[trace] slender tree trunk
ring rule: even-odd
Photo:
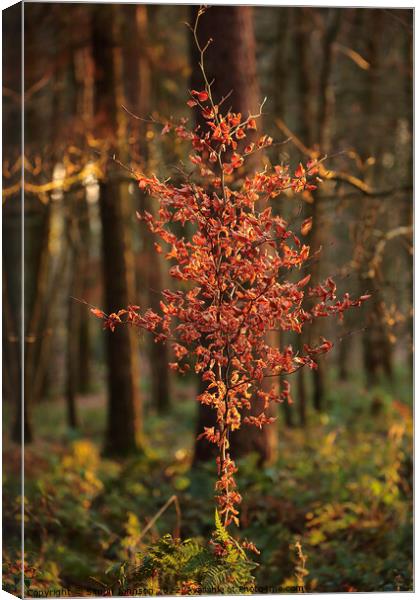
[[[293,31],[293,9],[285,7],[277,13],[277,22],[276,26],[279,42],[277,45],[274,67],[276,84],[274,94],[275,115],[284,120],[288,104],[287,99],[287,87],[278,82],[284,82],[288,76],[289,69],[290,51],[289,32]],[[283,419],[285,426],[290,428],[294,427],[294,406],[288,402],[284,402],[281,407],[283,414]],[[280,214],[284,208],[284,204],[274,203],[273,210],[273,214]],[[279,331],[278,340],[279,348],[284,344],[285,333]],[[291,52],[294,53],[295,49],[292,43],[291,48]],[[280,388],[282,384],[282,379],[280,376],[279,381]]]
[[[25,407],[24,416],[25,420],[29,420],[33,406],[38,402],[40,386],[35,385],[40,375],[40,357],[47,341],[48,331],[43,327],[45,303],[48,292],[48,278],[50,262],[49,240],[51,223],[51,205],[40,207],[35,205],[40,201],[36,198],[25,198],[25,247],[24,251],[25,287],[25,332],[24,401]],[[28,442],[32,441],[31,428],[28,422],[25,427],[28,431],[28,438],[24,437]],[[29,207],[34,207],[33,212]]]
[[[77,339],[79,331],[78,323],[80,311],[75,306],[75,301],[69,298],[68,309],[68,324],[69,328],[67,332],[66,388],[67,423],[69,427],[75,429],[78,427],[76,400],[78,377],[78,365],[77,356],[78,348]],[[72,280],[74,283],[74,276]]]
[[[406,44],[406,60],[407,64],[406,68],[405,89],[406,95],[407,117],[410,132],[408,158],[407,164],[408,164],[407,182],[409,186],[413,186],[413,139],[412,134],[413,112],[413,36],[408,34]],[[408,331],[409,347],[408,353],[410,370],[412,374],[414,363],[414,341],[413,337],[414,331],[413,312],[414,308],[413,287],[413,253],[407,250],[408,276],[408,283],[409,305],[408,310],[409,314],[407,327]],[[408,225],[413,225],[413,198],[411,194],[405,202],[403,209],[403,222]]]
[[[82,43],[76,43],[73,52],[72,68],[76,91],[75,96],[75,112],[78,122],[82,123],[87,133],[91,132],[94,121],[94,103],[95,83],[91,41],[92,35],[89,13],[85,11],[80,14],[81,23],[79,22]],[[90,281],[92,276],[89,263],[91,248],[91,231],[90,212],[85,189],[77,204],[78,232],[78,245],[80,292],[80,297],[84,299],[88,296]],[[90,325],[92,321],[84,305],[78,305],[79,313],[76,318],[78,326],[78,336],[76,356],[77,363],[77,393],[86,394],[91,391],[91,359],[92,355]],[[72,296],[78,296],[75,292],[70,290]]]
[[[44,327],[45,313],[55,309],[51,306],[46,306],[46,299],[48,291],[48,277],[51,256],[49,245],[52,212],[48,197],[43,198],[43,203],[39,197],[24,193],[24,270],[25,276],[24,321],[24,419],[25,441],[32,441],[30,421],[32,409],[39,399],[39,389],[36,384],[39,374],[39,361],[43,350],[49,341],[49,333]],[[48,29],[48,24],[44,20],[46,16],[46,8],[39,6],[26,7],[24,12],[25,44],[24,58],[25,74],[25,89],[30,87],[44,73],[50,58],[48,49],[40,51],[40,38]],[[51,96],[43,90],[42,105],[30,98],[24,104],[25,146],[25,156],[30,162],[36,151],[52,145],[55,120],[54,107]],[[45,166],[44,176],[49,177],[52,170]],[[40,27],[36,28],[32,26],[34,19],[39,19]],[[14,434],[17,434],[19,426],[16,421]],[[23,416],[19,412],[18,421]]]
[[[91,320],[88,313],[83,305],[78,305],[79,312],[78,317],[78,347],[76,353],[76,359],[78,363],[77,371],[78,369],[77,391],[82,394],[86,394],[90,392],[91,388],[91,358],[92,350],[91,343],[90,326]],[[80,237],[80,271],[79,275],[81,282],[81,298],[87,298],[90,282],[89,260],[90,234],[90,228],[89,213],[85,191],[83,191],[83,196],[80,200],[80,219],[79,223]]]
[[[275,57],[274,68],[275,87],[274,98],[275,115],[284,120],[287,107],[287,88],[282,84],[288,77],[289,62],[290,58],[289,52],[288,33],[293,26],[291,22],[291,17],[293,9],[284,7],[277,12],[277,22],[276,26],[278,39],[277,49]]]
[[[334,95],[331,80],[331,76],[334,54],[333,45],[340,30],[341,13],[340,9],[331,8],[327,17],[322,48],[322,63],[319,81],[319,101],[317,117],[318,128],[317,139],[322,153],[328,153],[331,147],[332,129],[332,119]],[[329,233],[328,219],[322,197],[322,191],[317,194],[317,190],[314,194],[314,224],[309,236],[309,242],[315,250],[326,245]],[[312,371],[313,379],[313,401],[314,407],[319,413],[324,407],[326,388],[326,373],[325,358],[321,356],[318,362],[318,368]],[[314,262],[312,274],[313,281],[318,281],[322,276],[321,262],[319,260]],[[319,319],[311,329],[315,344],[322,333],[322,324]]]
[[[21,247],[22,209],[20,191],[4,200],[2,210],[2,227],[3,277],[2,297],[3,301],[3,352],[2,356],[3,378],[3,411],[9,402],[12,414],[11,435],[13,441],[20,444],[22,439],[21,430],[21,408],[22,398],[21,375],[22,366],[21,355],[22,333],[21,323],[22,297],[21,263],[22,259]],[[3,34],[2,44],[3,54],[3,86],[16,92],[18,99],[21,95],[21,66],[22,4],[16,4],[4,10],[2,26]],[[3,165],[7,160],[11,166],[21,157],[21,103],[3,95],[2,125]],[[7,178],[3,169],[3,190],[16,182]],[[25,427],[30,438],[30,423],[26,420]]]
[[[76,192],[76,198],[71,194],[67,194],[67,205],[70,216],[67,220],[67,228],[70,250],[70,295],[68,301],[68,314],[66,370],[66,387],[65,391],[67,412],[68,427],[76,429],[78,425],[76,398],[79,387],[79,367],[80,363],[78,354],[80,346],[80,338],[81,306],[73,299],[83,297],[83,261],[82,238],[80,226],[80,206],[83,202],[85,194],[83,189]]]
[[[127,327],[121,327],[113,333],[106,331],[106,341],[108,376],[108,416],[105,449],[106,454],[126,455],[137,450],[141,441],[141,409],[139,383],[139,362],[134,331]],[[118,180],[122,173],[117,169],[109,169],[106,180],[100,183],[100,212],[102,228],[103,263],[103,275],[105,298],[105,309],[108,314],[135,302],[135,268],[129,219],[132,211],[126,183]],[[93,55],[95,71],[95,101],[99,135],[110,140],[116,139],[116,146],[122,162],[127,159],[125,146],[127,131],[125,117],[121,108],[124,103],[122,54],[119,46],[120,24],[116,7],[112,5],[98,6],[93,15]]]
[[[381,373],[385,374],[391,381],[393,377],[392,358],[392,347],[387,332],[384,315],[384,302],[380,282],[377,277],[377,273],[370,269],[369,265],[376,249],[374,231],[378,223],[380,208],[383,201],[379,198],[363,197],[362,202],[362,254],[363,258],[359,265],[359,273],[360,293],[366,293],[366,289],[374,290],[373,296],[366,308],[366,318],[367,326],[363,333],[363,351],[366,380],[370,387],[379,383]],[[382,150],[376,134],[377,120],[377,107],[380,100],[379,91],[380,77],[381,21],[383,17],[381,13],[371,13],[366,15],[368,28],[370,32],[368,58],[370,65],[367,82],[366,110],[369,120],[366,138],[367,142],[365,148],[366,156],[374,156],[376,161],[375,166],[370,171],[369,183],[378,188],[379,167]]]
[[[338,349],[338,371],[339,379],[344,382],[348,380],[349,376],[349,358],[351,354],[351,338],[349,337],[339,344]]]
[[[91,362],[91,356],[92,352],[89,314],[84,310],[80,312],[79,325],[79,344],[77,356],[78,360],[78,371],[79,375],[78,384],[78,391],[81,395],[91,393],[92,385]],[[82,298],[86,295],[82,293]]]
[[[300,55],[298,79],[298,86],[301,96],[301,133],[306,144],[310,146],[318,145],[322,153],[328,152],[330,147],[332,108],[333,95],[330,80],[333,58],[333,44],[338,34],[340,23],[340,9],[327,9],[321,47],[320,68],[317,84],[317,92],[318,104],[315,109],[311,96],[310,60],[306,51],[307,43],[304,38],[308,28],[306,11],[302,11],[297,26],[297,34],[296,41]],[[313,225],[308,238],[308,243],[313,253],[324,246],[328,235],[328,225],[322,198],[322,191],[314,191],[313,196],[313,203],[305,212],[313,217]],[[326,376],[324,360],[322,356],[318,362],[318,368],[312,371],[313,386],[312,391],[313,406],[319,412],[323,408],[326,386]],[[307,342],[316,343],[322,333],[322,324],[316,321],[306,333]],[[318,282],[322,275],[322,265],[319,256],[312,264],[311,273],[313,282]],[[313,110],[317,118],[312,118]]]
[[[293,406],[288,402],[284,402],[282,406],[283,407],[284,417],[284,422],[286,426],[290,428],[294,427],[293,410]],[[300,406],[301,399],[299,396],[299,408]]]
[[[49,326],[56,313],[56,307],[51,300],[57,299],[57,290],[51,289],[54,282],[51,275],[52,255],[50,244],[55,209],[51,206],[51,200],[48,194],[37,196],[25,192],[24,202],[25,218],[25,231],[24,266],[25,270],[24,329],[24,372],[25,418],[29,418],[32,406],[38,402],[45,388],[47,370],[51,360],[51,341],[55,330]],[[62,124],[64,108],[68,103],[67,94],[51,93],[51,87],[55,89],[64,86],[71,93],[66,84],[67,69],[55,69],[38,92],[34,95],[30,93],[25,101],[25,154],[26,164],[32,165],[41,148],[45,155],[41,156],[42,172],[41,177],[48,181],[52,179],[54,166],[58,161],[58,151],[56,143],[59,136],[58,130]],[[43,78],[49,71],[59,43],[54,25],[54,7],[38,4],[32,4],[25,7],[24,15],[25,39],[25,53],[24,58],[26,91]],[[30,179],[34,176],[30,168],[26,168],[26,180]],[[45,45],[45,39],[50,39],[51,44]]]
[[[170,404],[170,377],[168,365],[170,358],[167,344],[156,343],[150,335],[149,340],[149,348],[151,367],[151,384],[154,405],[160,414],[164,414],[168,411]],[[154,236],[146,227],[146,246],[148,251],[147,280],[149,299],[149,306],[156,312],[160,311],[161,292],[164,287],[164,280],[162,264],[162,258],[154,251]],[[144,50],[139,53],[139,62],[138,67],[139,77],[138,102],[139,114],[144,115],[150,114],[152,109],[151,98],[152,76],[151,66]],[[139,4],[136,8],[136,24],[139,42],[145,49],[148,45],[148,33],[149,29],[148,14],[148,6]],[[147,168],[152,160],[145,138],[147,131],[143,125],[140,129],[140,152],[143,157]],[[152,214],[156,214],[156,202],[146,194],[143,199],[146,209]]]
[[[21,370],[22,370],[21,355],[22,332],[21,327],[21,272],[20,268],[21,260],[21,208],[18,196],[12,196],[7,199],[3,207],[2,234],[3,266],[3,286],[2,290],[3,306],[3,353],[2,357],[3,369],[3,400],[9,403],[12,408],[12,432],[11,436],[14,442],[21,443],[22,415],[21,407],[22,401]],[[25,413],[25,439],[28,443],[32,438],[32,429],[28,413]],[[7,147],[3,146],[5,152]]]
[[[311,76],[312,70],[312,60],[309,34],[311,29],[307,13],[308,9],[296,9],[294,13],[294,27],[295,31],[294,42],[297,60],[296,81],[299,100],[299,111],[297,127],[297,134],[309,148],[314,145],[316,135],[314,127],[316,108],[313,103],[316,96]],[[307,403],[307,383],[304,372],[300,370],[297,375],[296,385],[294,393],[298,407],[299,423],[302,427],[306,421]],[[315,207],[303,201],[302,210],[302,220],[312,216],[315,220]],[[302,335],[297,336],[296,348],[299,353],[303,353],[303,344],[308,341],[309,331],[305,330]],[[313,278],[313,271],[315,264],[310,271]]]
[[[149,347],[151,367],[151,381],[153,405],[156,407],[159,414],[163,414],[167,413],[170,406],[170,392],[169,369],[168,365],[169,359],[168,345],[160,343],[156,343],[151,336],[149,339]],[[152,246],[149,253],[149,271],[148,283],[150,291],[149,300],[149,305],[156,313],[160,308],[160,293],[163,288],[161,268],[159,257]],[[153,255],[153,259],[150,259]]]
[[[231,92],[228,103],[234,111],[239,111],[244,114],[257,111],[260,103],[260,94],[256,62],[256,45],[253,26],[253,9],[249,6],[213,6],[200,18],[198,36],[203,46],[209,39],[213,39],[205,55],[206,72],[209,81],[214,81],[212,88],[216,102]],[[192,82],[195,87],[201,89],[203,85],[202,77],[198,68],[198,56],[196,48],[192,45],[192,59],[193,65]],[[197,7],[191,7],[191,23],[195,22]]]
[[[106,335],[108,375],[108,419],[105,450],[109,454],[127,454],[136,450],[140,441],[140,398],[138,374],[136,359],[138,352],[132,330],[126,327],[121,327],[113,333],[107,330]],[[106,313],[110,313],[133,302],[131,292],[134,288],[126,263],[128,250],[125,243],[124,220],[120,212],[121,206],[120,185],[109,182],[100,186],[100,205],[103,241],[103,261]]]
[[[128,105],[131,112],[145,119],[156,107],[151,98],[153,74],[148,51],[150,44],[149,37],[154,35],[150,32],[149,9],[146,5],[133,5],[125,7],[123,29],[128,41],[124,46],[124,59],[127,66],[126,70],[130,75],[126,88]],[[155,237],[143,223],[140,227],[140,234],[143,238],[144,268],[139,269],[138,293],[145,291],[148,305],[156,312],[160,311],[161,290],[165,287],[161,257],[155,251],[154,245]],[[168,365],[170,360],[167,345],[160,343],[156,344],[152,336],[147,336],[145,343],[147,347],[147,354],[150,361],[151,404],[161,414],[167,413],[170,403],[170,375]],[[149,125],[143,121],[130,118],[130,136],[135,140],[130,150],[139,168],[146,172],[153,171],[156,167],[152,150],[146,140]],[[141,209],[154,214],[156,210],[156,201],[140,190],[135,191]]]
[[[315,143],[315,138],[314,124],[316,117],[316,112],[314,104],[317,95],[313,87],[311,75],[314,71],[312,63],[310,36],[312,26],[309,21],[307,14],[307,9],[294,9],[294,43],[296,58],[297,93],[299,100],[299,112],[297,126],[297,134],[304,142],[309,147]]]
[[[307,397],[305,381],[305,373],[304,369],[300,369],[297,374],[297,382],[298,400],[299,422],[300,426],[303,427],[306,425],[307,413],[307,403],[306,401]]]

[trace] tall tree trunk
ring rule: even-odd
[[[3,375],[3,410],[6,410],[6,403],[11,407],[12,419],[11,437],[15,442],[20,444],[22,440],[22,394],[21,377],[22,363],[21,358],[22,330],[22,279],[21,275],[22,253],[21,249],[22,215],[22,199],[20,191],[5,199],[2,208],[2,221],[3,285],[2,289],[3,307],[3,353],[2,357]],[[11,167],[21,156],[21,137],[22,133],[21,122],[21,65],[22,5],[19,3],[4,10],[2,27],[3,33],[2,47],[3,51],[3,89],[11,90],[16,94],[16,98],[3,94],[2,128],[3,166],[7,160]],[[26,442],[31,438],[31,425],[26,414],[25,424]],[[3,168],[3,190],[16,181],[6,178]]]
[[[213,40],[205,54],[205,69],[209,81],[213,81],[212,90],[216,103],[231,93],[227,102],[233,111],[247,115],[249,111],[257,113],[260,101],[260,96],[255,52],[256,48],[253,26],[253,8],[248,6],[222,7],[213,5],[200,19],[198,33],[201,45],[204,46],[210,38]],[[237,458],[253,451],[257,452],[261,461],[271,460],[275,454],[276,438],[276,426],[270,426],[260,429],[250,426],[244,426],[238,431],[233,432],[230,440],[232,457]],[[199,90],[204,86],[198,67],[198,50],[192,45],[192,87]],[[206,407],[200,404],[198,410],[197,432],[201,432],[204,425],[209,426],[214,422],[214,415],[209,413]],[[194,463],[210,459],[209,445],[201,440],[195,445]],[[252,414],[259,414],[261,408],[259,399],[254,399],[253,403]],[[191,20],[194,24],[197,14],[197,7],[192,7]]]
[[[294,46],[297,58],[296,79],[297,92],[300,99],[297,125],[297,133],[308,148],[315,143],[315,133],[314,129],[315,113],[314,100],[316,96],[314,92],[311,76],[312,71],[311,66],[310,27],[308,15],[308,9],[294,9]],[[293,394],[298,407],[299,423],[302,427],[306,423],[307,404],[307,379],[302,368],[297,374]],[[302,220],[314,215],[315,207],[303,201],[302,212]],[[306,330],[302,335],[298,335],[296,341],[296,348],[299,353],[303,353],[303,346],[308,334]]]
[[[168,365],[170,358],[167,344],[156,343],[151,335],[148,339],[151,370],[152,403],[160,414],[166,413],[170,405],[170,375]],[[138,96],[138,106],[139,114],[144,116],[150,113],[152,109],[151,98],[152,76],[151,67],[145,50],[148,46],[148,33],[149,29],[148,14],[148,6],[139,4],[136,8],[135,20],[137,31],[138,40],[143,51],[138,52],[139,59],[138,66],[139,79]],[[160,311],[161,292],[164,287],[164,278],[162,264],[162,258],[154,251],[154,237],[148,228],[144,228],[146,239],[146,247],[148,256],[147,267],[148,305],[156,312]],[[139,145],[140,153],[144,160],[146,169],[153,158],[150,154],[148,145],[145,140],[148,129],[140,124],[140,141]],[[152,214],[156,215],[156,202],[144,193],[143,200],[145,208]]]
[[[349,377],[349,371],[350,373],[349,364],[349,358],[351,355],[351,343],[352,345],[351,337],[349,337],[339,343],[338,352],[338,376],[341,381],[347,381]]]
[[[88,394],[91,390],[91,361],[92,349],[90,329],[91,320],[88,313],[83,305],[79,305],[78,328],[79,328],[78,339],[78,348],[76,356],[78,363],[78,372],[77,391],[81,394]],[[83,189],[83,196],[80,201],[79,218],[80,244],[80,266],[81,292],[81,298],[86,298],[89,288],[91,275],[89,269],[90,241],[90,225],[89,208],[87,202],[86,193]]]
[[[149,338],[149,346],[151,373],[152,405],[155,406],[159,414],[163,414],[167,413],[170,406],[170,385],[168,364],[170,359],[169,358],[168,346],[166,344],[158,343],[157,344],[151,336]],[[160,258],[156,253],[153,246],[150,245],[149,257],[148,282],[150,294],[149,295],[149,305],[156,313],[160,308],[160,293],[163,288],[162,281],[162,270]],[[148,210],[153,214],[154,210]]]
[[[39,399],[39,387],[34,384],[40,373],[39,357],[46,342],[48,333],[43,326],[45,302],[48,292],[48,275],[50,260],[49,242],[51,222],[51,205],[39,206],[39,199],[25,197],[25,238],[24,257],[25,289],[24,308],[25,312],[24,361],[24,399],[25,409],[24,413],[25,419],[29,420],[32,409]],[[29,426],[27,442],[32,441],[32,434]]]
[[[25,192],[24,202],[25,222],[24,254],[25,282],[24,315],[24,380],[25,414],[29,416],[31,407],[39,400],[45,387],[47,368],[51,359],[51,340],[55,330],[50,325],[56,314],[56,305],[52,304],[52,299],[57,299],[57,289],[52,289],[54,282],[51,277],[52,255],[50,244],[55,210],[52,206],[49,194],[36,196]],[[35,156],[39,156],[41,150],[41,173],[35,174],[29,167],[25,168],[25,176],[26,180],[38,175],[39,179],[49,181],[53,180],[53,169],[58,160],[56,143],[59,136],[58,131],[63,119],[62,109],[67,103],[67,95],[51,93],[51,89],[65,85],[66,69],[50,69],[56,58],[58,43],[55,25],[54,8],[40,4],[25,5],[24,15],[25,41],[24,63],[25,67],[25,91],[29,90],[47,75],[45,85],[35,94],[29,93],[25,101],[25,153],[26,165],[33,165]],[[50,39],[51,43],[46,45],[45,38]],[[62,273],[58,273],[61,279]]]
[[[107,330],[106,339],[108,378],[108,414],[105,450],[107,454],[125,455],[137,450],[141,441],[141,409],[139,383],[139,360],[134,331],[127,327],[122,327],[113,333]],[[120,170],[109,168],[106,180],[100,183],[100,212],[102,228],[103,262],[103,275],[105,298],[105,309],[108,314],[135,302],[135,270],[129,217],[131,213],[127,183],[119,181],[121,174]],[[125,144],[127,129],[121,107],[124,103],[122,59],[119,43],[120,27],[118,12],[113,5],[97,6],[93,14],[92,31],[92,42],[95,73],[95,100],[99,135],[110,140],[117,139],[116,145],[121,161],[127,160]]]
[[[304,369],[300,369],[297,374],[297,385],[298,401],[299,423],[302,428],[306,425],[307,413],[307,398],[305,377],[305,373]]]
[[[43,325],[46,309],[51,311],[52,307],[46,307],[45,302],[48,290],[48,272],[50,261],[49,237],[52,213],[48,196],[41,203],[40,198],[25,193],[24,198],[24,287],[25,296],[24,301],[24,407],[23,411],[25,442],[32,441],[32,428],[30,423],[32,410],[39,398],[38,389],[35,383],[38,377],[40,356],[43,348],[48,342],[48,334]],[[53,103],[47,92],[42,92],[37,101],[30,97],[24,104],[24,115],[25,157],[31,162],[35,153],[50,144],[53,138],[52,129],[54,120]],[[25,78],[25,89],[29,88],[46,70],[49,59],[48,50],[38,52],[42,30],[48,30],[48,23],[44,22],[47,14],[43,6],[25,7],[24,16],[25,43],[24,54]],[[23,414],[18,411],[18,418],[15,424],[14,437],[19,436],[19,422]],[[39,28],[32,27],[33,18],[39,19]],[[50,169],[46,168],[48,178]]]
[[[297,26],[296,42],[300,56],[298,78],[298,86],[301,96],[301,134],[306,145],[311,146],[317,145],[323,153],[327,153],[330,149],[332,105],[332,91],[330,79],[333,59],[333,44],[338,34],[340,23],[340,9],[326,9],[325,14],[324,29],[322,35],[320,65],[316,96],[318,100],[317,107],[313,106],[311,77],[310,72],[310,59],[306,50],[308,46],[307,33],[309,25],[307,11],[298,12],[299,19]],[[313,226],[308,237],[308,243],[314,253],[325,245],[328,234],[327,220],[322,198],[322,191],[314,191],[313,196],[313,204],[306,208],[305,217],[311,215],[313,219]],[[312,371],[313,386],[312,391],[313,404],[316,411],[321,411],[323,407],[326,387],[326,377],[324,360],[322,356],[318,362],[318,368]],[[306,333],[307,342],[317,343],[322,331],[322,326],[321,322],[315,322]],[[322,264],[319,256],[314,261],[311,268],[312,281],[317,283],[322,276]]]
[[[137,361],[138,350],[134,336],[134,332],[127,327],[121,327],[114,332],[106,331],[108,379],[108,414],[105,450],[107,454],[128,454],[137,450],[141,439],[141,426],[139,376]],[[132,281],[133,265],[129,264],[127,255],[131,249],[127,247],[125,215],[121,214],[123,195],[118,183],[109,181],[100,185],[100,207],[103,242],[103,273],[105,292],[105,309],[108,314],[133,302],[134,281]]]
[[[290,428],[294,427],[293,409],[293,405],[288,402],[284,402],[282,406],[283,407],[284,417],[284,422],[286,426]],[[299,407],[300,407],[302,399],[303,398],[299,397]]]
[[[198,34],[201,45],[205,45],[208,40],[213,40],[205,54],[205,67],[208,80],[213,81],[212,90],[216,103],[223,97],[232,92],[227,102],[233,111],[239,111],[246,115],[248,111],[256,112],[259,106],[260,98],[256,60],[256,45],[253,24],[253,9],[249,6],[213,6],[200,18]],[[203,86],[201,73],[198,67],[198,53],[191,39],[192,49],[192,84],[200,90]],[[195,22],[198,7],[191,7],[191,23]]]
[[[413,36],[408,34],[406,44],[406,60],[407,64],[406,68],[405,89],[406,96],[407,116],[410,134],[409,141],[407,182],[409,186],[413,186],[413,138],[412,134],[413,112]],[[408,321],[408,330],[409,348],[408,352],[409,362],[409,366],[412,374],[414,363],[414,341],[413,337],[414,331],[413,312],[414,308],[413,287],[413,255],[411,251],[407,251],[408,274],[408,286],[409,302],[412,305],[408,307],[409,314]],[[411,194],[404,204],[403,211],[403,223],[407,225],[413,225],[413,198]]]
[[[289,68],[290,54],[295,52],[295,48],[290,44],[289,37],[291,41],[292,39],[289,32],[293,31],[293,9],[284,7],[281,11],[277,11],[277,22],[276,26],[279,43],[277,45],[274,65],[275,83],[274,98],[275,116],[284,120],[288,104],[287,99],[287,87],[281,84],[288,77]],[[284,402],[281,407],[283,414],[284,425],[290,428],[294,426],[294,408],[292,404],[288,402]],[[276,203],[273,206],[273,213],[277,215],[285,208],[284,204]],[[288,335],[280,332],[278,336],[278,342],[279,346],[285,345],[284,338]],[[281,378],[278,385],[282,385]]]
[[[81,312],[79,322],[79,344],[77,356],[78,358],[78,371],[79,375],[78,384],[78,392],[83,395],[92,391],[92,376],[91,367],[92,349],[89,314],[85,310]],[[85,293],[81,295],[85,298]]]
[[[91,25],[89,14],[85,10],[82,14],[83,20],[80,26],[83,43],[76,43],[73,52],[73,75],[76,88],[76,113],[78,121],[82,123],[86,132],[90,132],[93,126],[94,118],[94,93],[95,89],[94,70],[91,42]],[[80,273],[79,271],[81,298],[86,298],[90,286],[91,276],[89,262],[91,250],[91,224],[90,211],[85,188],[77,207]],[[83,305],[79,305],[78,326],[78,348],[76,357],[78,362],[77,371],[78,371],[77,392],[85,395],[91,391],[91,359],[92,355],[90,326],[91,318]]]
[[[89,391],[90,362],[89,325],[90,318],[85,306],[76,302],[74,298],[85,298],[89,279],[88,267],[90,235],[89,209],[85,187],[65,195],[66,215],[66,228],[70,255],[67,342],[65,394],[66,398],[68,426],[72,428],[78,428],[78,419],[76,402],[77,394]],[[72,80],[76,89],[73,99],[72,111],[78,122],[83,124],[87,133],[92,126],[94,107],[94,86],[92,52],[90,44],[90,22],[87,14],[82,12],[79,16],[79,30],[75,36],[72,58],[70,65]]]
[[[392,359],[392,348],[385,325],[383,292],[376,272],[368,267],[376,250],[376,243],[374,231],[378,224],[379,215],[382,202],[381,198],[363,197],[362,202],[361,228],[362,232],[362,259],[359,265],[359,273],[360,293],[366,293],[366,289],[374,290],[373,297],[366,307],[366,320],[367,326],[363,333],[363,352],[366,381],[370,387],[379,383],[381,372],[391,380],[393,376]],[[380,25],[383,14],[379,11],[378,14],[370,13],[366,14],[367,28],[370,34],[369,41],[368,59],[370,66],[367,76],[367,89],[365,110],[368,116],[368,121],[365,150],[366,157],[373,156],[376,164],[370,170],[368,181],[373,187],[378,187],[382,149],[376,131],[378,126],[377,113],[377,107],[380,102],[380,75],[381,29]]]
[[[83,245],[80,224],[80,218],[81,206],[84,201],[85,191],[81,189],[72,194],[67,194],[67,207],[68,215],[66,226],[70,249],[70,295],[68,301],[67,353],[66,358],[66,386],[65,390],[67,413],[68,427],[76,429],[78,425],[76,398],[79,387],[79,367],[80,363],[78,355],[80,346],[80,325],[82,313],[80,304],[75,301],[74,297],[79,298],[83,297],[84,280],[83,275]]]

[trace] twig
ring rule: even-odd
[[[299,591],[306,594],[304,578],[308,573],[305,566],[306,564],[307,556],[303,554],[302,547],[299,539],[295,544],[296,551],[299,562],[296,566],[295,570]]]
[[[177,517],[174,532],[174,537],[179,538],[180,534],[180,530],[181,514],[179,502],[177,496],[173,494],[168,500],[149,522],[145,528],[141,533],[138,539],[139,542],[144,536],[153,526],[160,517],[167,509],[173,502],[175,506],[176,516]]]
[[[333,180],[342,181],[361,191],[364,195],[371,196],[375,196],[384,193],[372,188],[362,180],[350,174],[345,172],[328,169],[321,164],[319,164],[319,175],[326,180]],[[313,160],[317,160],[320,155],[319,151],[314,149],[308,148],[287,126],[279,117],[275,122],[279,129],[288,136],[289,136],[296,147],[304,154]]]

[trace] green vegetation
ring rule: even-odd
[[[76,433],[62,429],[64,407],[57,402],[38,405],[34,418],[43,439],[25,451],[26,584],[28,597],[52,588],[96,594],[147,588],[152,595],[170,589],[175,593],[202,593],[207,587],[227,593],[237,589],[295,588],[298,584],[299,566],[294,543],[299,540],[307,559],[303,577],[306,591],[412,590],[412,422],[408,399],[411,393],[400,384],[394,394],[384,386],[368,393],[358,382],[346,383],[332,382],[327,412],[310,418],[306,429],[285,429],[279,419],[279,456],[274,464],[260,469],[255,455],[241,462],[238,480],[243,491],[241,540],[251,539],[262,553],[258,556],[228,543],[228,553],[215,554],[214,545],[220,542],[221,530],[214,532],[213,494],[214,466],[210,465],[191,471],[190,466],[193,439],[194,403],[182,399],[166,417],[148,417],[146,430],[149,450],[131,459],[119,462],[100,458],[100,442],[105,409],[99,397],[86,398],[81,407],[81,430]],[[19,578],[20,522],[19,481],[6,471],[4,494],[5,532],[13,548],[6,557],[6,584],[11,590]],[[5,448],[8,465],[19,464],[13,446]],[[146,526],[174,494],[179,504],[171,502],[145,532]]]

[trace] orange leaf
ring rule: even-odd
[[[192,92],[191,90],[191,95],[195,96],[200,102],[204,102],[208,99],[208,95],[206,91],[199,91],[193,90]]]
[[[297,284],[297,287],[301,288],[305,286],[310,280],[311,278],[311,273],[304,278],[300,280]]]
[[[305,219],[302,224],[301,227],[301,234],[304,236],[308,235],[312,228],[312,217],[308,217],[310,218]]]
[[[305,172],[304,168],[303,167],[302,163],[300,163],[298,168],[297,168],[295,172],[295,176],[298,177],[298,178],[303,176]]]

